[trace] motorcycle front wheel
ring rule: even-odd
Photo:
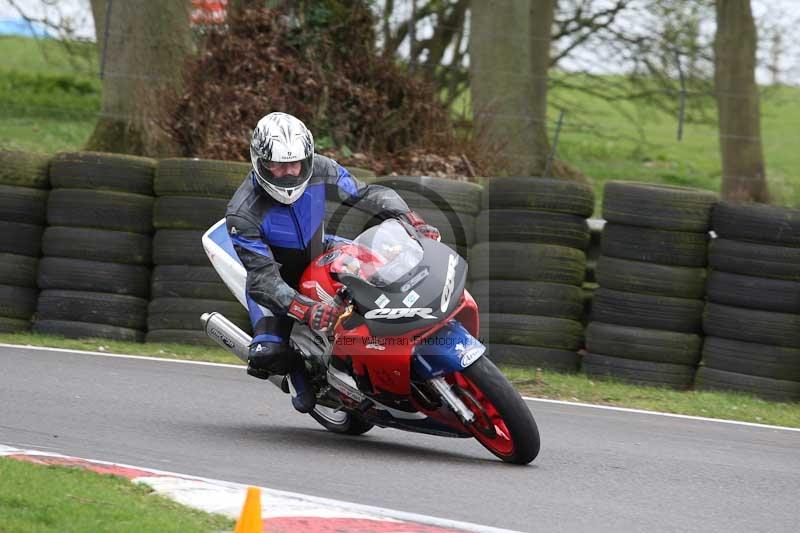
[[[505,462],[516,464],[528,464],[536,458],[540,449],[540,438],[536,423],[529,409],[517,391],[500,371],[487,357],[483,356],[464,370],[453,374],[453,389],[475,415],[475,420],[468,427],[472,434],[486,449]]]
[[[373,424],[366,421],[359,416],[342,411],[338,411],[324,406],[317,405],[309,414],[315,420],[329,431],[340,434],[353,435],[361,435],[373,428]]]

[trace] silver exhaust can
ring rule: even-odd
[[[245,363],[248,363],[249,347],[253,339],[223,315],[217,312],[202,314],[201,319],[203,330],[207,336],[221,346],[234,354]]]

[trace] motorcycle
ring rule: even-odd
[[[370,228],[351,241],[341,241],[313,261],[301,276],[299,292],[316,300],[341,303],[346,310],[328,333],[319,333],[298,322],[292,329],[290,345],[302,355],[317,394],[317,403],[310,415],[330,432],[360,436],[376,426],[449,437],[473,438],[505,463],[528,464],[536,457],[540,448],[539,430],[529,409],[508,380],[487,357],[485,346],[478,341],[479,319],[477,304],[466,289],[467,262],[445,244],[419,236],[411,226],[392,218]],[[203,235],[202,244],[215,270],[244,307],[246,272],[233,248],[223,218]],[[221,314],[210,311],[200,318],[207,336],[246,362],[251,338]],[[276,375],[268,379],[287,393],[289,381]]]

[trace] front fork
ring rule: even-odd
[[[459,418],[465,425],[469,425],[475,421],[475,415],[458,396],[452,389],[451,385],[444,378],[440,376],[429,380],[428,383],[437,391],[444,402]]]

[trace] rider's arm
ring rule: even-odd
[[[263,241],[258,224],[246,217],[238,214],[228,214],[226,218],[227,229],[235,250],[247,272],[246,287],[247,294],[257,303],[267,308],[277,316],[286,315],[290,305],[297,292],[283,280],[279,273],[280,264],[276,262],[268,245]]]
[[[337,200],[371,214],[382,220],[393,218],[399,218],[409,223],[425,236],[436,240],[440,239],[439,230],[425,222],[419,214],[411,210],[402,198],[392,189],[378,185],[366,185],[354,177],[343,167],[331,159],[325,158],[324,162],[327,166],[323,175],[327,177],[326,182],[329,190],[328,194],[338,194]]]
[[[390,188],[375,184],[367,185],[350,174],[346,169],[333,160],[323,156],[315,156],[315,174],[325,178],[328,199],[350,205],[383,219],[394,218],[411,210],[405,202],[395,191]]]

